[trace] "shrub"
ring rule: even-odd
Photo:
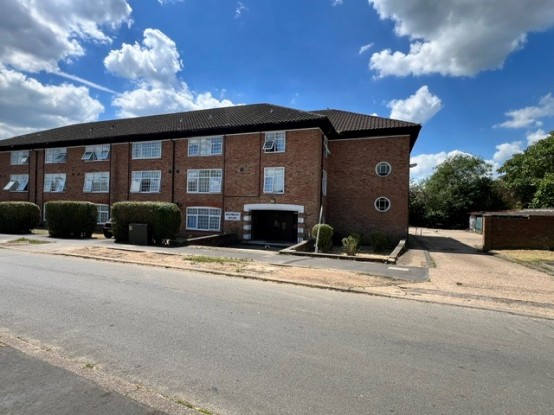
[[[90,238],[97,224],[97,208],[95,204],[89,202],[67,201],[53,201],[46,203],[45,207],[47,227],[50,237],[73,238]]]
[[[178,233],[181,222],[181,213],[178,207],[174,203],[160,202],[116,202],[112,207],[113,234],[117,242],[123,242],[128,241],[129,237],[128,229],[130,224],[135,223],[149,224],[152,228],[152,238],[154,243],[161,244],[163,240],[172,238]]]
[[[312,237],[317,240],[318,232],[319,228],[319,240],[318,247],[321,252],[328,252],[332,248],[333,244],[332,239],[334,230],[330,225],[326,224],[317,224],[312,228],[311,235]]]
[[[13,233],[17,234],[28,233],[40,223],[40,209],[36,204],[29,202],[0,202],[0,233]]]
[[[353,233],[348,236],[349,237],[342,238],[341,243],[342,241],[343,249],[349,256],[355,256],[356,251],[358,250],[362,240],[362,234],[358,233]]]
[[[389,236],[385,233],[381,231],[373,232],[370,236],[370,244],[376,252],[383,251],[391,247],[391,240]]]

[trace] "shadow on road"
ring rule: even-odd
[[[485,253],[476,247],[465,244],[453,238],[436,236],[420,235],[410,235],[411,238],[415,238],[422,246],[430,252],[454,253],[459,254],[470,254],[474,255],[478,254],[485,255]]]

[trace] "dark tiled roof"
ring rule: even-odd
[[[329,119],[340,138],[350,138],[363,136],[363,133],[369,133],[368,136],[376,136],[382,134],[405,134],[411,136],[413,146],[421,128],[421,125],[415,123],[362,114],[333,109],[313,111],[313,113],[324,115]]]
[[[399,134],[410,134],[414,143],[420,127],[416,124],[335,110],[310,112],[268,104],[247,105],[142,117],[77,124],[29,134],[0,141],[0,150],[8,150],[20,148],[47,147],[80,145],[188,137],[199,135],[208,135],[240,133],[282,129],[307,128],[318,127],[332,139],[377,135],[380,130],[387,129],[387,134],[392,134],[393,130]]]

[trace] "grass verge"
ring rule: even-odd
[[[190,261],[194,263],[206,263],[229,264],[243,264],[252,261],[248,259],[235,258],[219,257],[214,257],[202,255],[193,255],[191,256],[186,256],[182,258],[185,260]]]
[[[52,242],[39,240],[26,238],[24,237],[22,237],[14,240],[8,241],[8,243],[21,244],[45,244],[50,243]]]

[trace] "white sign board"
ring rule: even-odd
[[[225,212],[224,217],[225,221],[240,221],[241,219],[241,212]]]

